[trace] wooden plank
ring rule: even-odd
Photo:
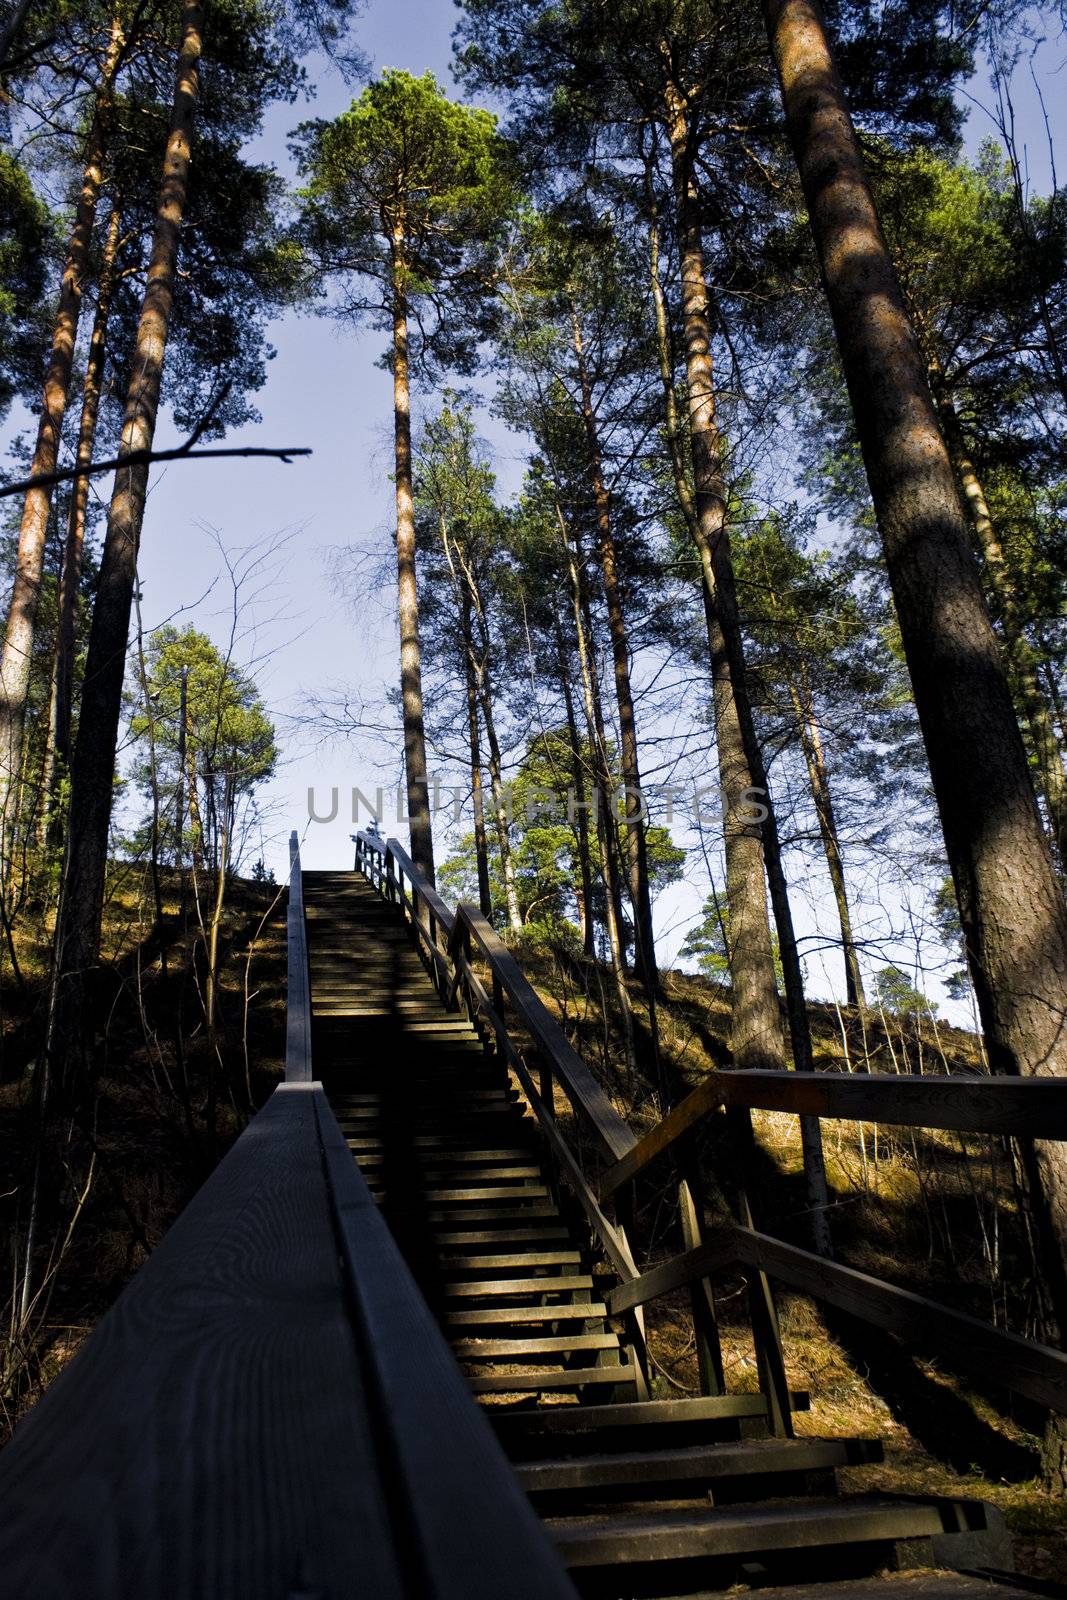
[[[248,1600],[282,1600],[293,1593],[408,1595],[394,1546],[356,1343],[349,1319],[314,1110],[316,1086],[286,1085],[277,1091],[176,1222],[73,1360],[58,1376],[0,1454],[0,1594],[7,1600],[144,1600]]]
[[[1067,1414],[1067,1354],[996,1328],[981,1320],[864,1273],[820,1257],[747,1227],[724,1229],[701,1247],[680,1255],[612,1291],[607,1300],[613,1316],[733,1265],[754,1267],[791,1286],[922,1347],[943,1349],[950,1365],[978,1373],[1059,1412]]]
[[[719,1507],[702,1510],[655,1510],[643,1516],[550,1518],[547,1522],[569,1566],[609,1566],[619,1563],[670,1560],[892,1542],[942,1535],[953,1524],[952,1507],[959,1507],[963,1527],[1002,1526],[999,1512],[976,1501],[925,1501],[872,1496],[845,1501],[806,1501],[738,1509]]]
[[[587,1490],[600,1487],[646,1486],[676,1482],[692,1483],[741,1477],[819,1472],[839,1467],[882,1462],[884,1452],[880,1441],[859,1439],[748,1439],[738,1443],[718,1443],[539,1460],[518,1465],[518,1475],[527,1493],[554,1493]]]
[[[736,1236],[740,1230],[730,1227],[718,1231],[702,1245],[672,1258],[631,1281],[622,1283],[609,1294],[608,1299],[611,1315],[619,1315],[702,1278],[712,1276],[735,1264],[739,1258]]]
[[[750,1229],[734,1228],[736,1260],[762,1269],[776,1279],[907,1340],[912,1347],[942,1349],[950,1366],[976,1372],[984,1381],[992,1380],[1058,1412],[1067,1414],[1067,1354],[996,1328],[979,1319],[951,1309],[922,1296]]]
[[[607,1199],[723,1104],[723,1092],[719,1081],[725,1074],[717,1073],[708,1078],[689,1094],[644,1137],[602,1175],[598,1188],[602,1200]]]
[[[398,1491],[394,1503],[410,1558],[416,1593],[440,1600],[577,1600],[574,1592],[491,1429],[468,1390],[466,1382],[357,1170],[324,1095],[316,1100],[321,1140],[348,1280],[378,1426],[389,1455],[391,1475]],[[336,1593],[378,1594],[366,1575]]]
[[[1050,1077],[908,1076],[830,1072],[809,1073],[729,1070],[716,1073],[712,1081],[719,1086],[725,1104],[812,1116],[981,1133],[1036,1136],[1047,1139],[1067,1139],[1067,1081]]]
[[[496,1430],[504,1439],[535,1438],[539,1435],[591,1433],[609,1435],[603,1430],[670,1426],[765,1416],[767,1408],[765,1397],[759,1394],[729,1394],[724,1396],[614,1403],[592,1407],[540,1408],[535,1411],[500,1413],[492,1418]],[[809,1398],[805,1391],[795,1391],[791,1396],[791,1410],[808,1410]]]
[[[287,1007],[285,1080],[290,1083],[308,1083],[313,1077],[311,1043],[311,1007],[304,900],[298,835],[293,831],[290,837],[290,876],[287,915]]]
[[[559,1368],[510,1372],[494,1372],[469,1376],[466,1381],[474,1394],[527,1393],[565,1392],[600,1386],[631,1387],[638,1381],[639,1375],[635,1366],[618,1364],[606,1366],[590,1366],[578,1368]]]

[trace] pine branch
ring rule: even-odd
[[[212,458],[275,458],[287,464],[297,456],[309,456],[313,453],[310,447],[235,447],[195,450],[191,440],[177,447],[161,451],[139,450],[98,463],[32,476],[0,488],[0,498],[21,494],[33,488],[51,486],[81,478],[102,474],[114,469],[176,461]]]

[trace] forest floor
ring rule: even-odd
[[[106,1045],[90,1116],[56,1152],[58,1203],[48,1216],[59,1267],[20,1346],[11,1345],[8,1307],[0,1339],[7,1377],[0,1398],[0,1439],[86,1336],[280,1077],[284,1058],[285,898],[274,886],[235,880],[224,919],[220,1030],[212,1047],[202,1021],[203,953],[193,906],[182,935],[175,883],[163,881],[165,974],[149,885],[137,872],[117,872],[105,917]],[[1012,1528],[1019,1571],[1045,1579],[1067,1573],[1067,1499],[1047,1494],[1039,1480],[1041,1416],[990,1385],[986,1393],[940,1369],[931,1351],[910,1355],[893,1341],[785,1293],[780,1309],[790,1382],[811,1394],[811,1410],[797,1415],[797,1432],[881,1438],[885,1463],[843,1473],[848,1488],[974,1496],[998,1504]],[[1009,1157],[1000,1141],[824,1123],[835,1249],[842,1260],[1024,1333],[1034,1331],[1034,1271]],[[0,1234],[11,1235],[32,1149],[32,1098],[27,1070],[37,1048],[47,986],[44,944],[22,934],[16,943],[23,982],[13,980],[9,956],[0,961]],[[832,1006],[812,1005],[816,1059],[828,1067],[907,1071],[980,1070],[975,1035],[915,1018],[841,1016]],[[640,1070],[626,1074],[616,1033],[602,1021],[607,974],[531,947],[519,952],[532,978],[634,1127],[643,1132],[659,1115],[650,1085]],[[669,971],[660,1021],[663,1056],[677,1093],[728,1061],[728,991],[707,980]],[[755,1119],[761,1170],[753,1198],[767,1230],[805,1242],[797,1119],[761,1112]],[[669,1296],[651,1308],[650,1345],[662,1397],[697,1391],[685,1298]],[[740,1280],[715,1285],[729,1388],[754,1389],[756,1378]],[[647,1260],[672,1249],[659,1224],[671,1209],[667,1183],[645,1194],[641,1215]],[[704,1152],[711,1210],[728,1206],[715,1184],[715,1137]],[[648,1022],[635,986],[632,997],[639,1034]]]
[[[114,867],[103,922],[104,975],[98,999],[103,1043],[92,1090],[72,1117],[49,1135],[43,1168],[41,1224],[30,1315],[19,1327],[19,1293],[6,1297],[20,1270],[26,1199],[32,1185],[37,1122],[32,1073],[41,1044],[47,1002],[49,913],[25,911],[14,926],[20,979],[14,977],[9,948],[0,961],[0,1238],[8,1275],[0,1303],[0,1440],[77,1348],[279,1080],[284,1067],[286,952],[285,894],[272,885],[233,879],[222,918],[216,1038],[207,1039],[203,998],[205,971],[204,939],[195,896],[189,893],[183,918],[175,879],[162,875],[163,937],[157,931],[152,887],[142,869]]]

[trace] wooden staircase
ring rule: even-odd
[[[556,1159],[506,1063],[464,1012],[447,1008],[399,907],[382,897],[361,873],[304,873],[308,942],[314,1063],[351,1149],[429,1305],[583,1595],[603,1597],[720,1595],[736,1585],[784,1586],[791,1595],[886,1595],[881,1570],[925,1569],[925,1576],[897,1580],[908,1595],[997,1599],[1024,1593],[1011,1582],[933,1572],[933,1568],[1006,1569],[1011,1556],[998,1512],[971,1500],[838,1495],[835,1469],[880,1460],[877,1440],[774,1437],[765,1394],[714,1394],[688,1399],[650,1399],[642,1361],[625,1322],[608,1314],[615,1273],[560,1185]]]

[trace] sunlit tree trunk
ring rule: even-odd
[[[411,440],[408,313],[405,287],[404,240],[402,225],[398,223],[393,238],[393,364],[396,522],[397,526],[398,602],[401,649],[401,686],[407,802],[413,863],[431,884],[435,881],[421,673],[421,650],[416,575],[416,551]]]
[[[84,1035],[90,1019],[84,1003],[86,980],[98,959],[116,753],[127,642],[149,472],[147,464],[117,468],[88,647],[73,778],[62,905],[56,932],[58,1026],[54,1032],[58,1049],[70,1051]],[[180,231],[185,210],[197,97],[203,23],[202,6],[187,0],[181,11],[182,23],[174,99],[145,290],[131,364],[131,377],[118,455],[151,449],[160,399],[165,349],[173,302]]]
[[[959,420],[952,402],[942,395],[937,403],[946,441],[983,563],[1001,618],[1005,652],[1011,668],[1012,685],[1034,761],[1038,787],[1046,806],[1050,825],[1062,866],[1067,870],[1067,773],[1052,711],[1039,683],[1039,661],[1025,633],[1017,588],[997,533],[982,484],[967,450]]]
[[[31,468],[32,476],[43,476],[56,471],[72,370],[85,278],[111,126],[114,85],[125,43],[118,16],[113,20],[108,51],[96,95],[79,196],[69,241],[44,382],[43,399]],[[35,627],[44,567],[52,485],[44,485],[27,490],[19,533],[15,572],[0,659],[0,853],[6,863],[10,831],[13,827]]]
[[[70,770],[73,688],[77,607],[82,574],[90,481],[87,475],[73,480],[58,600],[57,634],[49,704],[49,721],[43,778],[42,842],[55,843],[58,821],[55,790],[58,776]],[[88,468],[93,457],[106,352],[106,340],[121,222],[119,208],[111,211],[98,283],[97,303],[87,360],[75,466]]]
[[[472,660],[473,643],[470,600],[464,589],[463,593],[462,622],[472,796],[476,860],[480,908],[484,916],[491,918],[492,904],[483,794],[477,683]]]
[[[625,831],[629,887],[634,917],[635,953],[639,975],[646,992],[652,1034],[658,1056],[658,1031],[656,1021],[656,996],[659,983],[655,952],[644,801],[641,780],[635,711],[630,675],[630,656],[628,636],[620,588],[609,491],[604,479],[601,446],[580,322],[576,310],[573,314],[573,340],[579,374],[583,417],[593,487],[597,529],[597,554],[605,596],[620,733],[620,771],[625,790]]]
[[[716,736],[723,803],[727,893],[730,914],[732,999],[731,1046],[738,1066],[783,1069],[786,1064],[766,897],[761,831],[744,796],[756,783],[744,746],[737,699],[738,678],[730,658],[729,630],[737,630],[733,577],[726,526],[726,490],[722,472],[722,451],[715,413],[715,394],[703,250],[690,168],[689,133],[681,96],[671,93],[671,140],[683,304],[683,330],[694,490],[693,534],[700,562],[713,687]]]
[[[571,758],[571,785],[574,796],[574,831],[576,836],[579,874],[577,897],[580,931],[584,956],[593,957],[595,927],[594,920],[587,795],[581,743],[579,735],[562,631],[558,618],[555,614],[554,622],[560,686],[564,704]]]
[[[994,1071],[1051,1074],[1067,1072],[1067,913],[1039,816],[1006,674],[984,600],[949,454],[940,431],[926,370],[886,245],[818,4],[813,0],[763,0],[769,35],[781,82],[787,125],[797,162],[879,526],[952,874],[991,1067]],[[1049,1285],[1062,1332],[1067,1326],[1067,1148],[1042,1142],[1036,1149],[1038,1219],[1047,1249]]]
[[[606,738],[600,696],[599,678],[592,649],[580,560],[561,508],[556,507],[570,583],[573,615],[587,726],[587,735],[594,762],[595,822],[604,891],[606,933],[622,1028],[628,1075],[632,1081],[635,1065],[633,1014],[627,987],[622,932],[619,915],[620,896],[618,862],[615,848],[611,777],[608,770]]]
[[[730,912],[731,1047],[738,1066],[783,1070],[786,1063],[767,909],[764,868],[779,938],[794,1068],[803,1072],[813,1066],[810,1030],[801,968],[772,798],[748,698],[744,654],[726,523],[726,495],[717,422],[703,248],[696,195],[690,169],[689,131],[681,97],[671,91],[672,155],[682,282],[683,320],[693,486],[686,472],[673,377],[668,319],[659,270],[659,241],[654,218],[650,233],[650,260],[659,365],[664,394],[666,428],[677,493],[700,563],[703,604],[711,667],[723,813],[727,900]],[[802,1117],[800,1127],[810,1235],[819,1254],[830,1255],[829,1202],[820,1124],[816,1118]],[[744,820],[743,795],[750,788],[765,814],[761,824]]]
[[[806,673],[800,673],[800,687],[791,681],[789,690],[797,720],[799,736],[839,922],[846,981],[846,997],[849,1005],[865,1008],[866,1000],[854,937],[839,835],[822,738]]]

